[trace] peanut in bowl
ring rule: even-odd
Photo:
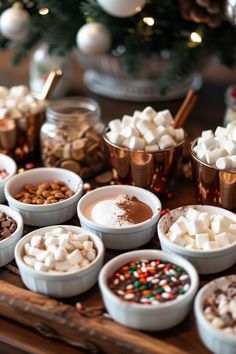
[[[9,206],[18,211],[22,215],[25,224],[35,226],[45,226],[58,224],[66,221],[73,217],[76,212],[76,206],[78,201],[82,195],[83,191],[83,183],[81,178],[76,174],[68,170],[57,168],[36,168],[15,176],[5,185],[5,193]],[[61,191],[55,190],[55,195],[48,196],[46,199],[42,199],[43,195],[36,196],[35,203],[33,203],[33,198],[27,192],[23,195],[21,195],[25,185],[38,185],[46,187],[45,184],[53,184],[54,180],[63,182],[73,193],[71,196],[62,197]],[[48,191],[47,189],[41,188],[42,192],[46,195]],[[21,199],[16,199],[16,196]]]

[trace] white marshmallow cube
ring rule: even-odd
[[[115,120],[111,120],[108,124],[109,129],[113,132],[120,132],[122,129],[122,124],[120,120],[121,119],[113,119]]]
[[[218,126],[215,131],[215,135],[216,137],[219,136],[225,136],[227,133],[226,128],[219,126]]]
[[[236,236],[236,224],[232,224],[234,223],[230,224],[228,229],[231,234],[235,236]]]
[[[48,255],[45,259],[44,262],[45,266],[49,269],[52,269],[54,267],[55,261],[53,256],[52,255]]]
[[[129,143],[129,147],[130,149],[139,150],[143,150],[145,146],[145,140],[143,138],[135,137],[131,137]]]
[[[71,264],[78,264],[82,262],[83,258],[83,257],[81,253],[77,248],[76,250],[75,250],[68,255],[67,258]]]
[[[157,133],[160,137],[164,135],[169,135],[169,133],[167,127],[163,126],[164,125],[159,125],[156,129]]]
[[[230,245],[230,240],[229,236],[227,232],[223,232],[223,233],[216,235],[215,236],[215,241],[217,241],[219,243],[220,247],[224,247]]]
[[[121,135],[124,136],[125,138],[138,137],[139,137],[139,133],[137,129],[133,127],[129,126],[125,127],[123,130],[122,128]]]
[[[25,263],[29,266],[33,268],[35,263],[36,263],[36,258],[32,256],[26,255],[22,257],[24,258],[23,259]]]
[[[184,140],[184,129],[182,128],[178,128],[180,129],[175,129],[175,138],[177,142],[179,142],[183,140]]]
[[[204,226],[208,228],[210,224],[210,214],[207,212],[201,212],[203,213],[199,213],[197,217],[199,220],[203,220],[202,221],[204,225]]]
[[[66,259],[65,261],[59,262],[55,262],[54,268],[56,268],[54,269],[60,272],[68,271],[69,270],[71,266],[70,262]]]
[[[172,224],[169,230],[171,233],[176,235],[177,236],[182,236],[187,232],[186,223],[186,219],[184,217],[180,217]]]
[[[209,137],[211,138],[208,138],[204,140],[203,139],[201,143],[202,145],[202,146],[205,150],[206,151],[213,149],[216,147],[216,142],[214,137]]]
[[[155,129],[155,125],[150,122],[147,120],[140,120],[137,124],[137,126],[136,127],[141,134],[144,135],[149,131]]]
[[[128,115],[124,115],[122,118],[121,125],[121,129],[123,129],[123,128],[132,126],[133,121],[133,117]]]
[[[194,221],[190,221],[185,225],[188,232],[190,236],[194,236],[194,235],[203,233],[204,229],[204,226],[202,220],[192,220]]]
[[[210,138],[214,138],[214,134],[212,130],[205,130],[204,132],[203,130],[201,136],[203,140],[206,140]]]
[[[200,249],[203,249],[204,243],[209,241],[209,238],[207,233],[200,233],[202,234],[197,234],[195,235],[196,243],[196,247]]]
[[[200,214],[200,212],[194,208],[190,207],[190,209],[189,207],[186,213],[186,218],[190,221],[194,220],[198,218]]]
[[[233,162],[230,158],[226,157],[222,157],[216,160],[216,164],[217,168],[224,170],[225,169],[229,169],[233,168]]]
[[[87,258],[89,262],[92,262],[96,257],[96,251],[93,249],[89,249],[87,253]]]
[[[176,144],[173,138],[169,135],[164,135],[162,136],[161,136],[158,143],[161,150],[167,149],[175,146]]]
[[[145,146],[145,150],[146,152],[150,152],[150,153],[159,151],[159,146],[156,144],[152,145],[147,145]]]
[[[106,134],[106,135],[109,141],[113,144],[117,145],[121,145],[123,140],[126,138],[119,133],[120,132],[111,131]]]
[[[42,252],[44,251],[40,249],[32,246],[29,248],[28,254],[31,256],[35,256],[35,257],[41,253]]]
[[[147,132],[144,136],[144,138],[147,144],[151,145],[158,144],[159,137],[158,133],[155,128],[154,130],[151,130]]]
[[[219,159],[221,156],[221,149],[219,148],[213,148],[215,149],[206,151],[206,158],[207,162],[211,165],[216,163],[217,159]]]
[[[59,248],[55,251],[54,256],[56,261],[64,261],[66,259],[67,255],[65,248],[64,249],[61,245],[61,247],[57,247]],[[66,240],[65,242],[67,242]]]
[[[224,146],[225,150],[227,151],[229,155],[233,155],[236,154],[236,143],[230,140],[228,140],[226,144]]]
[[[48,268],[44,263],[37,261],[36,261],[34,265],[34,268],[36,271],[40,271],[45,272],[49,269]]]
[[[53,229],[52,234],[55,236],[60,236],[60,235],[65,233],[65,229],[60,227],[57,227]]]
[[[161,125],[166,126],[172,124],[173,120],[173,118],[169,110],[162,110],[164,111],[159,111],[154,119],[154,121],[156,124],[157,125]]]
[[[147,120],[152,121],[156,115],[157,113],[152,107],[148,106],[142,111],[142,118]]]
[[[207,251],[212,250],[214,250],[220,248],[220,246],[217,241],[208,241],[204,243],[203,246],[203,250]]]
[[[180,246],[184,246],[184,239],[179,235],[175,234],[171,234],[170,236],[170,240],[174,243]]]

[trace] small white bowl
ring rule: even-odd
[[[161,247],[164,252],[173,253],[177,254],[185,258],[191,262],[196,268],[199,274],[211,274],[219,272],[231,267],[236,261],[236,242],[228,246],[214,250],[207,251],[199,250],[190,250],[176,244],[170,241],[166,236],[166,234],[172,224],[181,216],[185,216],[187,211],[191,207],[195,208],[201,212],[207,212],[211,214],[216,214],[224,216],[232,220],[232,222],[236,223],[236,214],[233,213],[222,208],[217,207],[208,205],[189,205],[187,206],[183,206],[172,210],[163,216],[159,221],[157,229],[158,236],[160,240]]]
[[[76,212],[77,203],[83,192],[83,184],[82,180],[78,175],[71,171],[59,168],[48,168],[44,167],[42,168],[36,168],[17,175],[11,178],[7,183],[5,187],[5,193],[9,206],[17,210],[22,216],[25,224],[35,226],[45,226],[59,224],[68,220],[71,219]],[[55,180],[59,180],[64,182],[74,193],[74,195],[66,200],[51,204],[38,205],[23,203],[14,198],[14,195],[23,190],[25,184],[30,183],[37,186],[39,183],[51,182]]]
[[[120,250],[134,249],[149,242],[154,235],[156,230],[156,225],[161,213],[161,202],[153,193],[141,188],[128,185],[121,185],[117,186],[107,186],[96,189],[88,193],[82,197],[78,204],[77,211],[81,226],[97,234],[102,240],[106,248]],[[100,225],[85,216],[85,211],[88,206],[102,199],[116,197],[119,195],[128,195],[137,197],[140,200],[148,205],[153,210],[153,216],[149,219],[138,224],[122,227],[116,227]]]
[[[23,233],[23,220],[20,214],[16,211],[4,205],[0,205],[0,212],[4,212],[15,220],[17,224],[17,227],[14,233],[5,239],[1,240],[0,243],[0,267],[4,266],[10,262],[14,259],[14,250],[17,243],[21,237]]]
[[[236,280],[236,275],[231,275],[224,277],[218,278],[212,281],[206,285],[200,290],[195,299],[194,305],[194,309],[197,325],[198,331],[201,339],[206,346],[209,350],[216,354],[236,354],[236,336],[231,335],[226,333],[219,329],[216,329],[205,317],[203,311],[203,303],[206,297],[213,293],[217,289],[223,289],[230,283]]]
[[[4,202],[6,199],[4,192],[4,189],[5,185],[10,178],[14,175],[15,175],[17,170],[17,166],[14,160],[10,157],[6,155],[2,154],[0,154],[0,169],[5,169],[9,174],[10,175],[4,178],[5,179],[0,180],[0,203]]]
[[[102,266],[104,257],[104,247],[102,241],[94,234],[77,226],[65,225],[59,225],[42,228],[34,231],[28,234],[21,239],[16,246],[15,251],[15,257],[20,273],[23,282],[30,290],[54,297],[63,298],[75,296],[85,292],[93,286],[97,281],[99,272]],[[24,249],[24,245],[35,235],[44,234],[56,227],[62,227],[75,233],[79,234],[84,233],[88,234],[94,243],[97,250],[97,255],[94,261],[91,262],[89,266],[81,270],[74,272],[58,272],[58,274],[52,274],[45,272],[35,270],[31,268],[23,261]]]
[[[103,268],[99,276],[99,285],[102,295],[104,303],[109,313],[114,320],[124,325],[141,330],[154,331],[164,330],[175,326],[185,318],[190,310],[193,299],[198,288],[198,275],[194,267],[187,261],[181,257],[175,255],[167,254],[159,250],[139,250],[125,253],[110,260]],[[182,296],[174,300],[155,305],[144,305],[130,302],[123,300],[114,294],[108,285],[108,280],[121,266],[133,261],[140,260],[143,259],[151,260],[162,259],[171,262],[184,268],[191,278],[191,284],[189,290]]]

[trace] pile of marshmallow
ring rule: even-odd
[[[110,121],[109,125],[110,131],[106,134],[107,138],[111,143],[121,147],[125,147],[134,150],[144,150],[148,152],[153,152],[174,147],[179,143],[184,140],[184,131],[182,128],[176,129],[173,126],[173,118],[169,110],[165,110],[157,112],[151,107],[147,106],[142,112],[138,111],[134,112],[133,116],[125,115],[123,116],[122,120],[116,119]]]
[[[56,226],[52,231],[48,232],[43,235],[34,235],[29,242],[24,245],[25,254],[23,257],[24,263],[38,271],[53,273],[64,272],[72,272],[80,270],[87,267],[96,257],[96,250],[93,242],[87,234],[74,234],[70,231]]]
[[[8,118],[17,119],[29,114],[35,114],[40,112],[45,109],[45,102],[35,99],[32,95],[27,87],[23,85],[17,85],[19,86],[14,86],[9,89],[3,86],[0,86],[0,119]]]
[[[185,216],[180,216],[172,225],[169,229],[166,235],[171,242],[191,250],[205,250],[205,251],[218,249],[229,245],[236,242],[236,223],[224,216],[220,215],[210,214],[207,212],[201,212],[193,208],[189,208]]]
[[[198,138],[197,145],[193,149],[198,158],[203,162],[207,163],[212,166],[216,166],[218,169],[225,170],[236,170],[236,124],[230,123],[225,127],[218,126],[215,131],[209,130],[203,131],[200,138]]]

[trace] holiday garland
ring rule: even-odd
[[[214,54],[218,56],[223,64],[233,68],[236,61],[236,29],[226,21],[219,29],[212,29],[205,25],[200,25],[186,21],[180,16],[178,1],[168,0],[149,0],[139,13],[126,17],[115,17],[104,11],[97,0],[83,0],[79,1],[71,0],[23,0],[24,10],[28,12],[31,20],[30,29],[23,41],[16,45],[16,52],[13,60],[14,64],[18,64],[34,45],[40,42],[48,42],[50,51],[60,55],[68,53],[76,44],[76,36],[79,29],[86,23],[102,23],[110,32],[112,40],[109,52],[122,58],[124,69],[129,75],[135,75],[141,65],[142,59],[156,55],[164,59],[169,58],[168,63],[159,80],[159,86],[164,93],[172,83],[181,80],[194,70],[205,55]],[[2,0],[0,10],[1,14],[15,3],[11,0]],[[4,48],[8,47],[10,41],[1,35],[0,46]]]

